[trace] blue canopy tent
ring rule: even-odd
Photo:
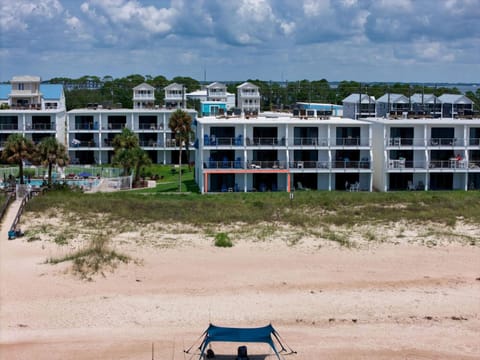
[[[271,324],[263,327],[251,328],[242,328],[222,327],[211,324],[209,326],[201,336],[203,339],[199,347],[200,355],[199,360],[202,359],[206,351],[208,345],[212,342],[228,342],[251,343],[265,343],[269,344],[279,360],[281,360],[279,352],[287,351],[281,341],[279,335]],[[281,345],[281,350],[278,351],[274,342],[274,338],[280,347]],[[191,349],[191,348],[185,351],[187,354]],[[290,349],[291,354],[296,352]]]

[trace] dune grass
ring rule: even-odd
[[[60,257],[54,257],[47,259],[47,263],[54,264],[70,261],[72,262],[72,271],[81,278],[87,280],[91,280],[94,275],[99,274],[104,275],[104,271],[108,269],[114,269],[119,262],[127,263],[130,261],[130,257],[110,248],[108,244],[109,240],[108,235],[101,233],[95,235],[90,242],[85,248],[81,249]]]
[[[293,226],[307,227],[320,224],[352,227],[358,224],[386,224],[402,220],[414,223],[432,222],[453,227],[459,218],[466,222],[480,223],[480,193],[459,191],[439,192],[354,193],[346,192],[297,192],[292,203],[287,193],[282,192],[260,193],[230,193],[210,195],[201,195],[197,193],[166,195],[160,192],[130,191],[126,192],[86,194],[64,190],[50,192],[45,196],[38,197],[28,203],[26,211],[33,212],[46,212],[52,208],[62,212],[74,213],[79,220],[88,219],[98,214],[115,221],[127,220],[145,224],[159,221],[185,223],[196,225],[245,223],[250,224],[262,222],[280,222]]]

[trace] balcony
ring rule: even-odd
[[[181,94],[175,94],[167,93],[165,96],[164,102],[165,101],[181,101],[185,100],[185,95]]]
[[[152,148],[159,147],[163,147],[163,141],[157,141],[153,139],[149,139],[151,140],[141,140],[139,141],[139,145],[142,147],[154,147]],[[170,144],[171,146],[171,143]]]
[[[428,143],[429,143],[430,146],[449,146],[447,147],[454,146],[460,146],[464,144],[464,140],[460,142],[457,138],[431,138]]]
[[[86,123],[75,123],[74,128],[74,130],[98,130],[98,123],[90,122]]]
[[[214,135],[210,135],[212,136],[205,135],[204,138],[204,146],[244,146],[243,136],[241,135],[237,135],[239,136],[233,138],[231,137],[217,137]]]
[[[471,164],[469,164],[465,159],[459,160],[455,158],[450,158],[452,159],[444,160],[431,160],[429,163],[429,168],[432,169],[466,169],[470,167],[470,165],[475,167],[475,162],[471,162]]]
[[[135,130],[163,130],[163,125],[159,125],[158,127],[155,123],[147,123],[145,124],[139,124],[138,128]]]
[[[427,143],[430,146],[449,146],[447,147],[456,146],[465,146],[466,142],[464,139],[452,138],[433,138],[429,139],[419,138],[408,138],[395,137],[391,138],[386,139],[387,146],[392,147],[410,147],[414,146],[423,147],[427,146]],[[480,145],[480,139],[470,139],[469,141],[471,145]]]
[[[480,138],[470,138],[469,141],[469,145],[472,146],[479,146],[480,144]]]
[[[5,130],[19,130],[18,123],[9,123],[5,124],[0,124],[0,131]]]
[[[243,98],[260,98],[260,96],[259,92],[241,92],[240,95]]]
[[[30,126],[27,125],[27,130],[40,131],[51,130],[55,130],[55,124],[47,123],[36,123],[38,124],[33,124]]]
[[[71,142],[71,148],[94,148],[98,146],[95,142],[94,140],[81,140],[73,139]]]
[[[155,98],[154,94],[134,94],[133,100],[150,100],[154,101],[155,99]]]
[[[254,146],[258,147],[265,146],[285,146],[286,142],[285,138],[277,139],[279,138],[273,137],[255,137],[251,139],[248,136],[246,139],[246,146]]]
[[[291,146],[328,146],[328,138],[320,138],[320,139],[316,137],[304,137],[306,138],[300,137],[294,137],[293,142],[289,142],[290,147]]]
[[[249,161],[242,161],[241,158],[237,158],[237,160],[229,160],[225,159],[221,161],[211,160],[204,162],[204,168],[213,169],[249,169],[251,170],[268,169],[272,170],[277,169],[286,169],[288,165],[286,161],[255,161],[257,160]]]
[[[350,147],[351,146],[369,146],[369,139],[366,139],[358,137],[347,137],[345,138],[336,138],[336,146]]]
[[[218,90],[213,89],[209,90],[207,96],[210,97],[225,97],[227,96],[227,92],[224,90]]]
[[[42,108],[41,104],[13,104],[9,107],[13,110],[42,110]]]
[[[347,159],[341,160],[336,160],[331,163],[331,167],[337,169],[371,169],[372,167],[372,162],[367,158],[363,158],[360,160],[351,160]]]
[[[387,142],[388,146],[400,147],[403,146],[425,146],[426,140],[422,138],[410,138],[395,137],[391,138],[387,138]]]
[[[327,160],[323,161],[311,160],[279,161],[261,161],[253,160],[243,161],[239,158],[236,160],[221,160],[223,161],[209,160],[204,162],[204,169],[235,169],[258,170],[283,170],[288,169],[301,171],[311,169],[315,169],[316,172],[329,171],[332,169],[371,169],[372,164],[367,158],[359,161],[334,161],[332,162]]]
[[[40,94],[39,89],[37,88],[28,88],[23,90],[15,89],[12,88],[10,93],[10,97],[24,97],[39,96]]]
[[[126,126],[126,124],[124,123],[108,123],[107,127],[108,128],[104,130],[121,130],[125,128]]]

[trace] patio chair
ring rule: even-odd
[[[303,186],[301,182],[297,182],[297,190],[303,191],[307,191],[311,189],[304,187]]]
[[[416,190],[416,188],[413,182],[412,181],[408,181],[407,188],[408,190],[412,190],[412,191]]]
[[[359,186],[360,186],[359,182],[356,182],[350,185],[350,192],[358,192],[359,190]]]

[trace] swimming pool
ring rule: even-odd
[[[100,183],[100,179],[96,178],[91,178],[87,179],[71,179],[59,180],[61,181],[54,180],[53,183],[65,183],[71,186],[88,187],[94,187],[99,185]],[[46,180],[38,179],[31,179],[24,184],[26,185],[30,184],[33,187],[40,187],[46,184]]]

